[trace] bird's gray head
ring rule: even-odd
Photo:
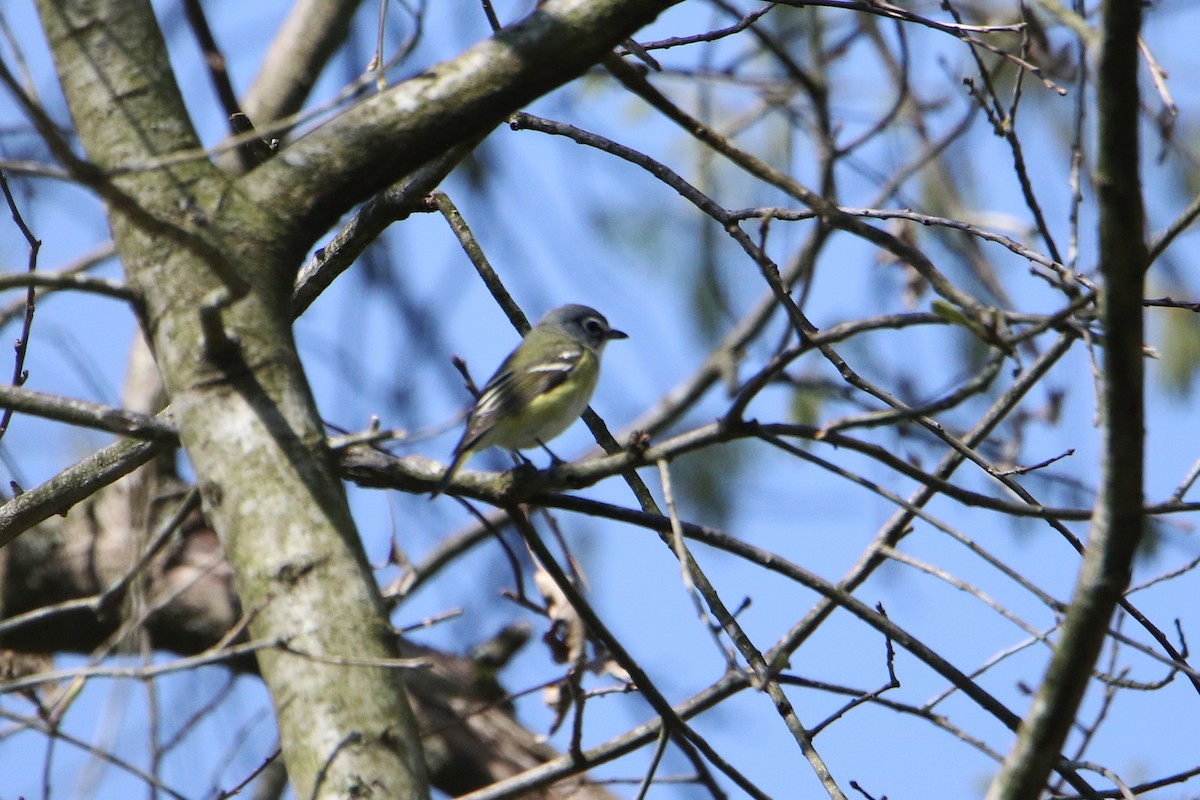
[[[538,323],[538,327],[559,328],[573,338],[583,341],[591,348],[600,349],[610,340],[628,338],[627,333],[611,328],[606,318],[599,312],[592,308],[581,305],[571,304],[558,307],[548,312]]]

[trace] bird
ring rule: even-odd
[[[584,411],[597,385],[601,355],[608,341],[628,338],[627,334],[611,327],[604,315],[587,305],[567,304],[548,311],[505,359],[484,386],[468,416],[464,433],[454,449],[451,462],[430,497],[441,494],[473,453],[495,446],[514,451],[544,445],[566,430]]]

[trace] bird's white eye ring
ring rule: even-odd
[[[583,322],[583,326],[586,332],[593,335],[598,335],[604,332],[604,325],[598,318],[590,317]]]

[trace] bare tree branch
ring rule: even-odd
[[[1113,610],[1129,584],[1133,558],[1146,527],[1143,505],[1144,388],[1142,299],[1144,274],[1147,262],[1139,166],[1138,40],[1143,9],[1139,0],[1107,0],[1103,5],[1101,53],[1098,70],[1099,142],[1098,168],[1100,264],[1105,283],[1101,306],[1105,332],[1102,399],[1103,435],[1102,483],[1082,565],[1058,645],[1015,744],[989,788],[988,800],[1032,800],[1042,794],[1053,757],[1068,735],[1101,648]]]
[[[331,224],[346,208],[369,197],[452,146],[485,134],[516,108],[574,78],[605,56],[615,45],[679,0],[548,0],[532,14],[454,58],[357,105],[289,146],[286,158],[276,158],[258,170],[246,188],[251,198],[284,206],[290,213],[278,222],[311,237]]]

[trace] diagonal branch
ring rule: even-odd
[[[281,223],[314,236],[329,227],[342,213],[458,143],[487,133],[515,109],[570,81],[601,60],[613,47],[680,0],[548,0],[529,16],[460,54],[350,109],[296,142],[246,178],[245,189],[256,202],[278,204],[289,211]]]
[[[1104,423],[1101,488],[1083,562],[1058,646],[1013,748],[989,789],[988,800],[1030,800],[1041,795],[1054,759],[1071,728],[1107,631],[1108,623],[1129,582],[1132,562],[1146,523],[1142,506],[1144,458],[1143,276],[1147,259],[1138,159],[1138,36],[1142,13],[1140,0],[1106,0],[1103,7],[1102,39],[1098,71],[1099,145],[1098,175],[1100,266],[1105,282],[1101,314],[1106,338],[1103,362],[1104,377],[1100,407]]]
[[[65,514],[71,507],[94,494],[98,489],[128,474],[149,461],[170,446],[163,441],[120,440],[96,452],[34,489],[18,495],[0,508],[0,549],[23,531],[57,513]]]
[[[258,127],[298,112],[328,60],[346,38],[352,18],[360,5],[356,0],[302,0],[294,4],[272,42],[259,72],[242,101],[242,109]]]

